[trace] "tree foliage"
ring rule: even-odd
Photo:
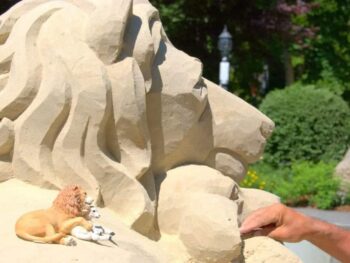
[[[0,5],[0,14],[4,13],[6,11],[12,6],[20,1],[21,0],[1,0]]]
[[[214,81],[218,81],[218,72],[220,56],[217,46],[218,36],[226,23],[233,37],[234,47],[232,52],[231,63],[233,67],[231,75],[231,90],[248,100],[252,93],[249,89],[262,71],[263,65],[268,64],[270,72],[269,87],[273,88],[277,87],[281,88],[295,80],[301,80],[307,83],[315,83],[320,87],[332,87],[335,92],[339,94],[346,93],[350,99],[350,36],[349,32],[350,22],[350,0],[242,0],[204,0],[199,2],[195,0],[149,0],[158,9],[167,33],[176,47],[192,55],[201,59],[204,64],[204,76]],[[0,13],[4,12],[20,0],[2,0],[0,4]]]
[[[285,82],[285,61],[283,56],[291,44],[304,42],[315,35],[314,29],[305,24],[297,23],[294,18],[304,16],[312,10],[316,5],[298,0],[286,2],[282,0],[267,1],[259,0],[251,0],[243,1],[235,0],[229,1],[205,0],[200,2],[193,0],[179,0],[175,1],[163,0],[150,0],[159,10],[163,23],[170,38],[177,47],[192,55],[200,58],[204,64],[204,75],[214,81],[218,80],[218,66],[220,59],[220,55],[217,49],[218,36],[226,23],[233,37],[234,43],[231,60],[234,70],[232,74],[233,90],[243,97],[249,93],[249,88],[257,79],[257,75],[262,72],[263,65],[268,63],[270,71],[270,87],[283,87]]]
[[[303,73],[306,82],[316,82],[320,80],[335,82],[342,87],[336,92],[341,93],[346,90],[350,90],[350,36],[349,32],[350,26],[350,0],[315,0],[320,7],[308,14],[307,21],[304,21],[307,26],[311,26],[317,28],[317,37],[308,43],[309,48],[302,51],[305,59]]]

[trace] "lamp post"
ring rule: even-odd
[[[232,49],[232,35],[228,32],[227,27],[225,24],[223,31],[219,36],[218,45],[218,49],[220,50],[221,54],[220,70],[219,74],[220,86],[227,90],[228,89],[230,68],[230,64],[228,58],[230,53]]]

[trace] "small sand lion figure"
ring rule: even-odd
[[[85,202],[86,197],[86,192],[76,185],[71,185],[63,189],[58,195],[50,208],[46,209],[29,212],[21,216],[17,221],[15,227],[16,235],[25,240],[41,243],[50,243],[61,244],[71,246],[76,244],[73,238],[69,235],[74,227],[78,226],[82,227],[88,231],[92,231],[93,223],[85,219],[86,215],[88,215],[90,207]]]

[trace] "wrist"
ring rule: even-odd
[[[312,218],[309,218],[307,225],[308,225],[307,230],[305,233],[304,239],[312,243],[316,243],[321,239],[330,235],[335,230],[332,228],[336,228],[336,227],[320,220]]]
[[[300,231],[301,236],[300,239],[302,240],[306,240],[311,242],[311,238],[312,240],[317,234],[319,230],[318,229],[319,227],[316,221],[316,219],[302,215],[302,220],[300,220],[301,224],[299,226],[304,230]]]

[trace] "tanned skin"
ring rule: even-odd
[[[265,235],[280,241],[291,242],[299,242],[303,240],[307,240],[334,257],[335,258],[344,263],[350,263],[350,232],[336,226],[301,214],[281,204],[276,204],[258,210],[254,212],[245,219],[240,229],[241,234],[244,235],[250,233],[258,232],[258,234]]]

